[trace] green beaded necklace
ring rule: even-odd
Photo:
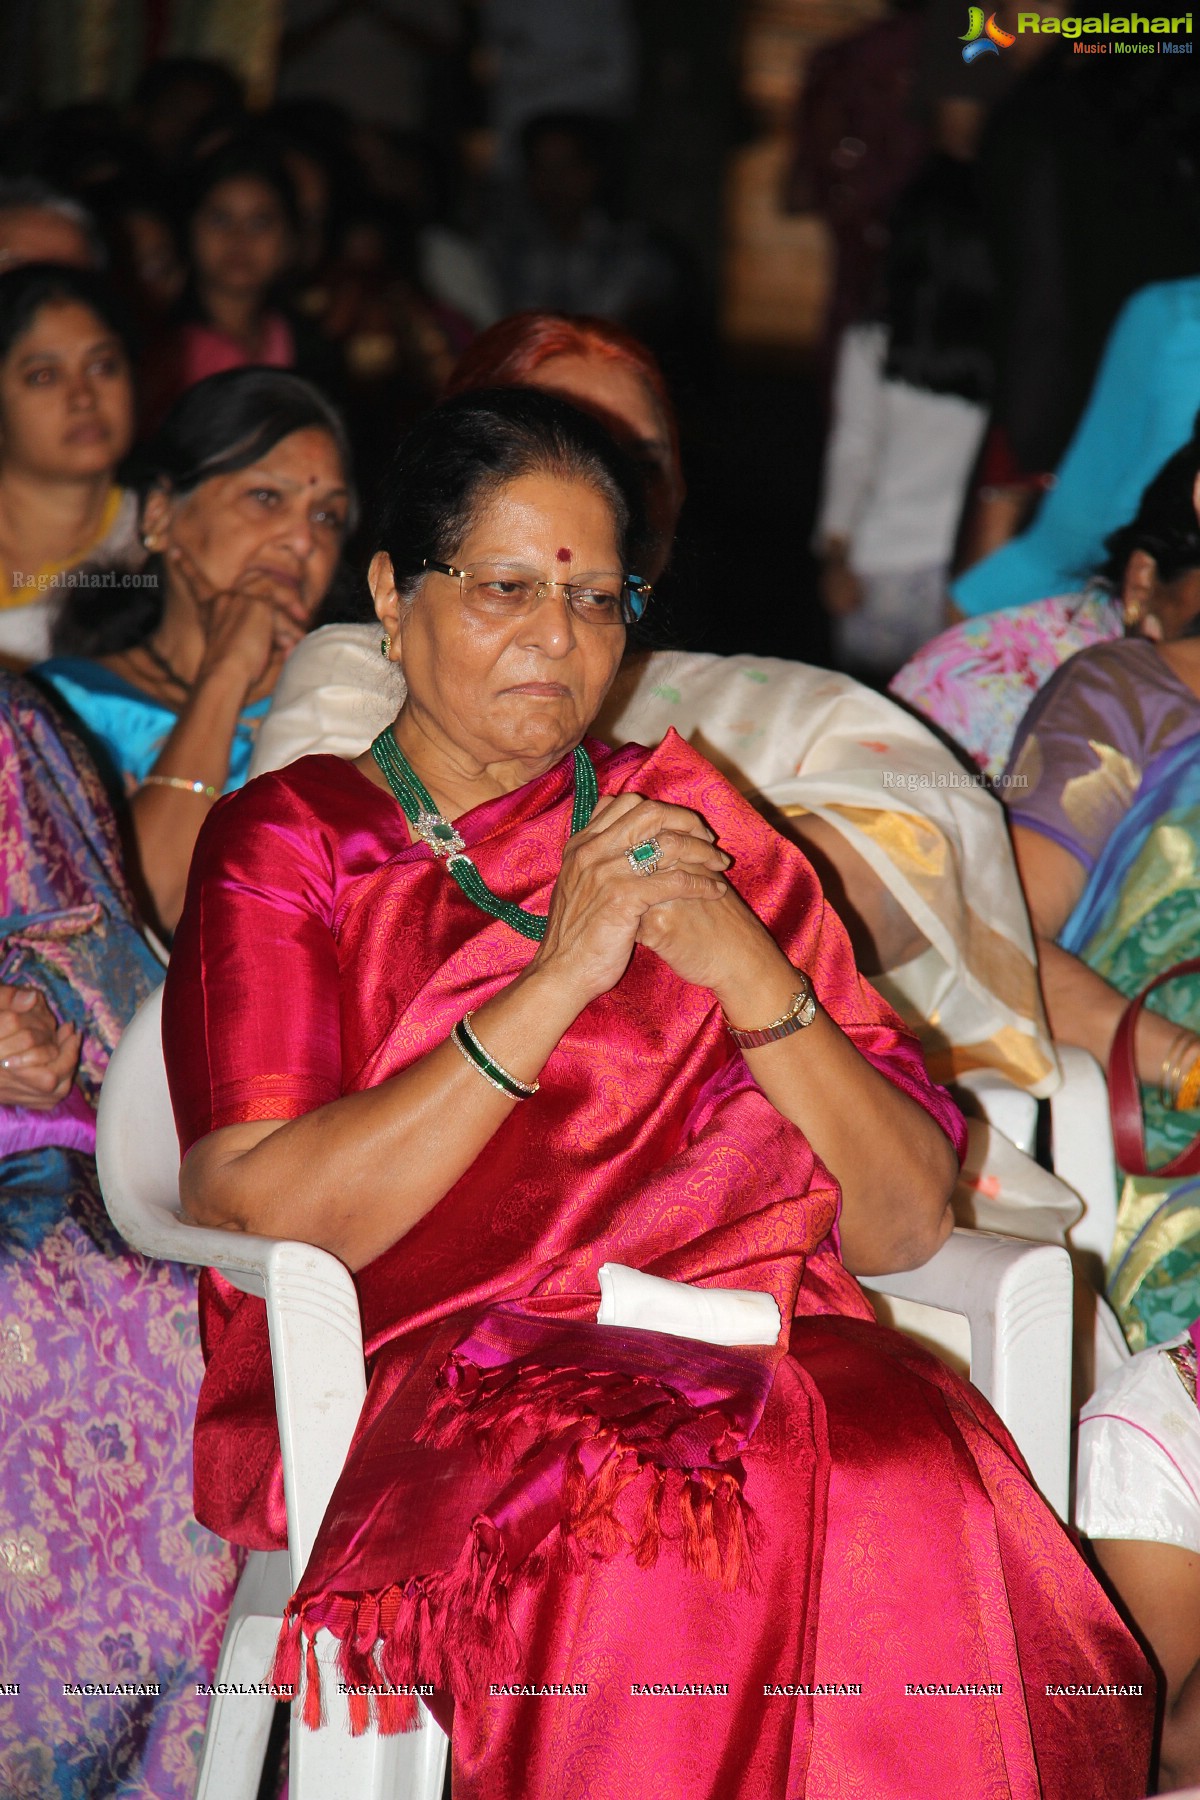
[[[502,921],[522,935],[539,943],[545,936],[547,919],[493,893],[480,875],[454,825],[438,812],[434,801],[398,747],[389,727],[371,744],[372,755],[405,814],[414,835],[426,843],[469,900],[486,913]],[[588,824],[599,795],[594,766],[581,744],[574,749],[574,798],[570,835],[576,834]]]

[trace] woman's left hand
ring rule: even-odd
[[[782,976],[790,967],[774,939],[732,886],[728,885],[722,898],[700,906],[688,900],[671,900],[647,910],[641,921],[636,940],[656,953],[683,980],[712,991],[724,1007],[727,1001],[736,1009],[738,995],[759,976]]]
[[[73,1082],[79,1059],[81,1036],[70,1024],[57,1024],[42,995],[35,990],[0,985],[0,1104],[47,1111],[64,1099]]]

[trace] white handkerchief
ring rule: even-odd
[[[780,1315],[776,1301],[767,1293],[749,1290],[701,1288],[648,1275],[623,1265],[607,1263],[599,1268],[601,1299],[597,1323],[658,1332],[723,1346],[772,1345],[779,1339]]]

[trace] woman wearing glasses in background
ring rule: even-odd
[[[305,1678],[305,1718],[322,1716],[311,1643],[323,1627],[339,1638],[353,1726],[398,1730],[416,1717],[411,1683],[433,1683],[432,1711],[451,1732],[456,1797],[505,1800],[830,1795],[852,1769],[865,1789],[897,1797],[1136,1795],[1144,1791],[1154,1699],[1147,1666],[1075,1550],[1022,1473],[1004,1429],[970,1386],[877,1322],[851,1274],[919,1264],[945,1237],[963,1122],[897,1018],[863,981],[809,864],[677,736],[615,752],[588,735],[640,607],[636,482],[601,427],[552,395],[515,389],[459,396],[413,429],[394,465],[370,576],[385,657],[404,668],[404,706],[361,758],[307,757],[217,805],[200,838],[168,976],[163,1039],[184,1158],[180,1192],[196,1222],[323,1245],[355,1271],[371,1378],[362,1423],[280,1641],[279,1680]],[[282,1545],[286,1530],[264,1306],[210,1274],[202,1292],[209,1363],[196,1426],[197,1515],[236,1543]],[[754,1347],[598,1324],[600,1269],[606,1262],[705,1289],[753,1289],[773,1321]],[[1056,1682],[1104,1684],[1085,1709],[1050,1696]],[[905,1683],[962,1683],[959,1699],[913,1699]]]

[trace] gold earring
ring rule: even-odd
[[[384,632],[380,642],[380,653],[383,659],[388,660],[390,655],[391,639],[390,633]]]
[[[1123,623],[1127,630],[1131,630],[1141,624],[1144,614],[1144,610],[1140,603],[1135,600],[1126,600],[1123,605],[1122,611]]]

